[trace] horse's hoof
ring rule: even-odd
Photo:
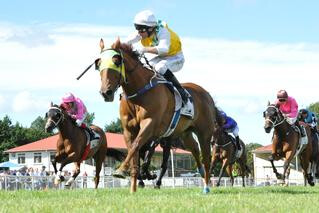
[[[208,194],[210,191],[211,190],[207,187],[204,187],[203,192],[203,194]]]
[[[145,188],[145,186],[144,182],[138,182],[138,187],[141,188]]]
[[[156,185],[155,184],[154,189],[160,189],[160,185]]]
[[[127,176],[126,172],[125,172],[121,170],[116,170],[112,175],[113,177],[125,179]]]
[[[157,175],[155,174],[147,174],[147,179],[149,180],[153,180],[157,178]]]

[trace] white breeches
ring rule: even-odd
[[[185,60],[182,52],[176,55],[172,56],[163,57],[161,56],[157,56],[150,60],[149,62],[151,66],[153,66],[156,71],[162,75],[166,74],[165,73],[168,69],[172,72],[176,72],[182,69],[183,65]]]

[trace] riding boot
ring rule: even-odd
[[[183,87],[181,86],[179,82],[174,75],[170,70],[167,70],[164,75],[164,78],[169,81],[172,82],[173,86],[175,86],[178,91],[180,94],[182,98],[184,104],[186,105],[188,101],[188,97],[189,98],[187,93]]]
[[[236,145],[239,152],[241,149],[240,143],[239,136],[236,136],[235,140],[236,138]]]
[[[90,136],[90,140],[98,139],[98,138],[91,128],[90,128],[86,126],[85,128],[88,132]]]

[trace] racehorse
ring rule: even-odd
[[[226,171],[231,180],[232,187],[234,183],[233,170],[233,165],[237,162],[240,168],[240,174],[242,177],[242,186],[245,187],[245,176],[247,176],[250,171],[249,167],[247,165],[247,157],[245,147],[245,145],[240,138],[240,143],[242,150],[242,154],[238,159],[236,156],[236,148],[235,139],[226,132],[221,128],[214,134],[212,143],[213,145],[212,149],[212,153],[211,172],[219,160],[222,164],[219,174],[218,180],[216,186],[220,186],[220,182],[226,168]]]
[[[99,183],[100,173],[102,166],[102,164],[106,156],[112,157],[119,161],[123,160],[125,156],[122,152],[112,148],[107,148],[107,142],[105,134],[102,129],[97,126],[93,125],[91,127],[94,131],[100,135],[100,137],[94,147],[91,146],[91,150],[87,145],[88,137],[84,130],[76,125],[75,120],[71,118],[62,106],[54,105],[53,106],[51,102],[51,106],[46,114],[47,121],[45,127],[45,132],[52,132],[54,128],[58,128],[59,132],[59,137],[57,141],[57,151],[55,157],[52,161],[56,177],[55,182],[56,184],[65,180],[61,173],[64,166],[74,161],[75,166],[75,170],[71,178],[66,182],[65,186],[70,187],[80,172],[80,165],[83,160],[93,157],[95,161],[96,165],[95,182],[95,188],[97,188]],[[56,165],[57,162],[61,164],[58,172]]]
[[[128,154],[126,158],[119,168],[112,175],[116,177],[124,178],[128,175],[126,172],[131,162],[131,193],[136,191],[138,168],[138,152],[141,147],[149,141],[160,138],[166,133],[170,126],[175,111],[175,99],[173,94],[165,84],[158,81],[155,84],[153,80],[159,79],[156,72],[144,67],[138,58],[140,56],[128,45],[122,44],[118,38],[111,48],[106,50],[102,38],[100,42],[101,53],[101,57],[95,61],[96,67],[100,72],[101,80],[101,85],[100,92],[106,102],[111,102],[114,98],[114,94],[120,86],[122,87],[125,97],[120,100],[120,117],[124,132],[124,137],[128,150]],[[204,187],[203,192],[208,194],[209,190],[208,186],[210,175],[209,171],[211,154],[210,145],[210,140],[214,126],[214,122],[207,122],[208,120],[214,120],[215,113],[214,108],[214,102],[209,93],[199,86],[192,83],[182,84],[192,96],[194,105],[194,117],[191,119],[181,115],[174,132],[169,136],[169,140],[173,140],[180,136],[185,143],[196,143],[192,133],[196,134],[199,142],[202,156],[202,162],[204,166]],[[103,67],[102,65],[108,65]]]
[[[265,123],[264,128],[266,133],[270,133],[271,129],[274,128],[274,131],[272,139],[272,153],[269,159],[272,165],[273,171],[276,175],[277,179],[281,179],[285,185],[285,180],[288,176],[287,172],[289,171],[290,163],[296,154],[297,152],[299,141],[299,133],[295,131],[293,127],[289,124],[276,104],[268,104],[266,111],[264,111],[263,115],[265,119]],[[315,163],[312,158],[312,144],[310,132],[310,128],[303,124],[300,125],[304,125],[308,138],[308,142],[305,148],[298,155],[303,172],[304,178],[304,185],[308,183],[312,186],[314,186],[313,175],[314,175]],[[273,161],[282,159],[284,157],[284,169],[283,174],[278,173],[278,172],[274,165]]]
[[[168,167],[168,162],[170,154],[170,150],[173,148],[178,148],[184,150],[190,151],[195,159],[197,165],[197,169],[198,171],[202,176],[203,178],[204,173],[200,159],[200,151],[197,143],[193,144],[188,144],[184,143],[181,139],[177,139],[172,141],[167,140],[164,138],[154,141],[152,143],[147,152],[151,153],[144,156],[144,162],[142,166],[142,170],[141,174],[145,174],[146,175],[140,177],[139,182],[139,186],[144,187],[144,184],[143,179],[152,179],[152,177],[149,173],[148,171],[148,167],[150,164],[151,158],[156,146],[160,144],[163,150],[162,161],[160,173],[158,177],[157,178],[154,188],[155,188],[159,189],[162,183],[162,179],[166,172]]]

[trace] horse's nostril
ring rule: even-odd
[[[106,93],[107,96],[109,96],[113,94],[112,90],[107,90]]]

